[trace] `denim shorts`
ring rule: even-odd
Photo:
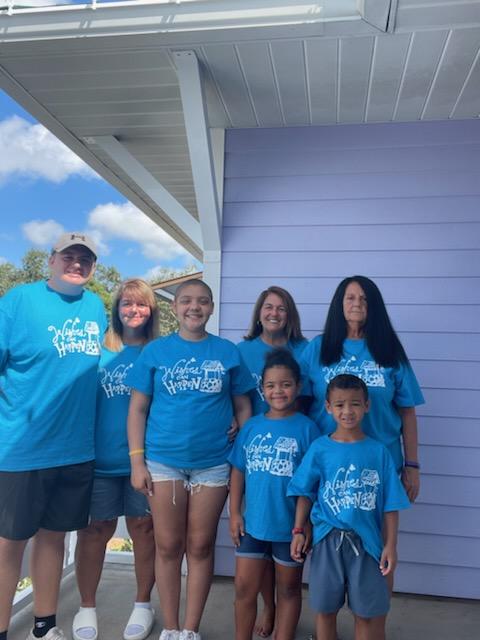
[[[390,596],[386,578],[381,574],[378,561],[365,551],[360,537],[354,532],[334,529],[314,546],[311,561],[309,579],[309,599],[311,608],[319,613],[334,613],[343,606],[347,594],[349,607],[355,615],[365,618],[387,615],[390,604]]]
[[[245,532],[245,535],[240,537],[240,546],[235,551],[235,555],[238,557],[267,560],[273,560],[274,562],[283,566],[301,568],[303,564],[292,559],[290,553],[290,542],[266,541],[257,539]]]
[[[112,520],[121,516],[134,517],[144,517],[150,515],[148,503],[146,496],[141,493],[134,490],[130,482],[130,476],[122,476],[118,477],[95,477],[93,486],[92,499],[90,509],[90,521],[99,521]]]
[[[202,486],[213,487],[223,487],[229,485],[230,469],[230,465],[226,463],[206,468],[178,468],[166,465],[156,461],[146,460],[147,468],[151,475],[153,482],[174,481],[183,481],[185,489],[192,493],[197,490]]]

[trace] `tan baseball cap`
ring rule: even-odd
[[[72,246],[77,245],[83,246],[90,250],[96,259],[97,257],[97,249],[92,239],[81,232],[66,232],[60,236],[53,248],[54,252],[60,252]]]

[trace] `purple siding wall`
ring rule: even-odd
[[[262,288],[274,283],[289,289],[298,303],[306,336],[314,337],[323,326],[328,303],[339,280],[357,272],[373,278],[383,292],[390,313],[422,385],[428,403],[419,409],[420,454],[422,463],[422,490],[417,505],[401,518],[400,557],[396,590],[480,599],[480,121],[366,125],[229,131],[227,136],[224,211],[222,281],[220,326],[222,335],[238,342],[247,328],[254,301]],[[219,537],[219,544],[229,544],[224,522]],[[221,550],[222,561],[232,566],[228,550]]]

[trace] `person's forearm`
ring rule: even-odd
[[[417,421],[415,407],[400,407],[398,410],[402,420],[402,435],[404,451],[405,461],[418,462],[418,438]]]
[[[128,443],[130,452],[144,449],[146,417],[148,412],[150,401],[149,397],[136,391],[132,391],[129,409],[127,424]],[[131,456],[133,461],[134,456]]]
[[[383,533],[384,543],[385,547],[389,547],[395,550],[397,545],[398,530],[399,516],[398,511],[393,511],[391,512],[387,512],[384,514],[383,527]]]
[[[246,421],[252,416],[252,410],[251,403],[250,399],[248,395],[242,395],[233,397],[234,415],[240,428],[241,428]]]
[[[304,496],[300,496],[297,498],[295,520],[294,528],[304,528],[310,514],[312,506],[312,502],[308,497]]]
[[[230,481],[229,503],[230,507],[230,513],[237,515],[241,513],[241,507],[244,490],[245,476],[238,468],[233,467],[231,472]]]

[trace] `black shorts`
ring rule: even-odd
[[[0,537],[12,540],[25,540],[31,538],[40,528],[58,532],[78,530],[87,526],[93,481],[94,460],[83,463],[30,471],[8,472],[0,471]]]

